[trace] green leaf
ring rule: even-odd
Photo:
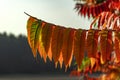
[[[27,28],[28,32],[28,40],[33,53],[34,57],[36,57],[37,53],[36,54],[38,46],[39,38],[40,34],[39,36],[40,32],[40,30],[42,23],[42,21],[40,20],[35,20],[37,21],[33,20],[35,21],[31,23],[31,24],[30,26],[28,22],[28,24]],[[29,22],[31,21],[27,21]]]
[[[81,63],[80,70],[86,69],[85,68],[90,65],[91,61],[90,63],[90,58],[86,57],[85,56],[83,60],[82,61],[82,65]]]

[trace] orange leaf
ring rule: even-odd
[[[103,25],[105,21],[105,16],[108,14],[106,12],[102,12],[100,15],[101,19],[100,20],[100,26],[102,26]]]
[[[50,45],[51,41],[52,31],[54,25],[49,23],[45,23],[44,27],[42,27],[41,34],[41,45],[43,46],[43,50],[46,50],[44,51],[45,53],[44,54],[48,56],[51,61],[52,59],[52,55],[48,55],[50,56],[47,55],[52,53],[50,51],[49,53]],[[45,61],[46,61],[46,60],[45,59]]]
[[[46,59],[47,55],[45,51],[45,49],[42,42],[42,29],[46,23],[44,22],[42,22],[42,27],[41,25],[39,36],[38,34],[39,39],[38,44],[38,51],[40,55],[44,60],[46,63]]]
[[[31,42],[30,37],[31,33],[30,30],[31,32],[31,27],[33,23],[37,21],[38,20],[32,17],[30,17],[27,22],[27,30],[28,42],[31,47]]]
[[[113,44],[112,35],[112,31],[108,31],[107,40],[107,50],[108,54],[107,52],[108,57],[107,55],[107,60],[110,60],[111,58],[111,54],[113,50]]]
[[[118,31],[116,31],[115,34],[115,42],[114,43],[116,56],[118,61],[120,61],[120,32]]]
[[[70,28],[66,28],[64,29],[63,40],[62,53],[64,63],[66,68],[71,64],[72,56],[73,46],[73,42],[74,32],[75,30]]]
[[[115,14],[110,13],[108,17],[107,26],[109,30],[109,26],[110,28],[112,21],[113,23],[113,18]]]
[[[27,27],[28,35],[28,41],[32,50],[34,56],[36,59],[38,45],[39,39],[40,29],[42,25],[42,21],[40,20],[35,19],[37,18],[30,17],[28,21]]]
[[[94,67],[96,63],[96,59],[94,58],[90,58],[91,65],[91,69],[93,69],[93,67]]]
[[[111,54],[112,50],[113,52],[112,39],[112,31],[102,30],[100,33],[100,49],[102,57],[103,63],[106,63],[108,61],[106,60],[110,60]]]
[[[87,41],[86,39],[87,49],[88,57],[90,58],[91,57],[96,58],[96,56],[98,48],[98,31],[93,30],[89,30],[88,32]]]
[[[115,17],[114,16],[114,20],[112,24],[112,29],[115,29],[116,30],[120,28],[120,27],[119,23],[117,26],[117,20],[119,20],[120,18],[119,16]]]
[[[107,53],[106,49],[107,41],[106,43],[107,39],[107,35],[108,31],[101,31],[100,40],[100,49],[102,56],[102,60],[104,64],[107,60]]]
[[[52,39],[51,44],[51,48],[53,59],[56,65],[57,65],[58,61],[60,57],[61,52],[63,43],[63,32],[64,28],[59,26],[55,26],[53,30]]]
[[[83,57],[84,59],[85,48],[85,44],[86,40],[85,42],[86,38],[86,31],[81,29],[77,29],[79,30],[76,30],[74,40],[74,48],[73,53],[75,57],[75,58],[78,66],[79,68],[82,63]]]
[[[46,63],[46,61],[47,55],[45,51],[43,45],[42,47],[41,42],[39,42],[38,45],[38,51],[41,57],[42,58],[43,58]]]
[[[59,60],[58,60],[60,64],[60,68],[62,68],[63,63],[63,59],[62,52],[60,54]],[[57,65],[57,64],[56,63],[56,65]]]

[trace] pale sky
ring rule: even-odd
[[[26,35],[27,33],[26,27],[26,23],[29,17],[23,13],[26,12],[31,15],[38,18],[50,23],[54,23],[54,24],[63,26],[67,27],[78,28],[89,29],[90,21],[87,20],[89,19],[84,19],[84,17],[80,18],[82,17],[78,16],[77,12],[75,12],[74,8],[75,4],[74,0],[0,0],[0,33],[4,32],[16,34],[15,35],[23,34]]]

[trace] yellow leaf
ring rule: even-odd
[[[28,42],[31,47],[30,37],[30,33],[32,24],[38,20],[32,17],[30,17],[27,22],[27,30]]]
[[[52,55],[50,51],[48,50],[50,50],[50,46],[52,34],[52,30],[54,25],[49,23],[46,23],[42,29],[41,32],[41,43],[45,51],[44,50],[45,53],[43,54],[45,54],[50,58],[48,59],[52,60]],[[48,55],[49,53],[49,57]]]
[[[28,41],[32,50],[34,56],[36,59],[37,52],[36,54],[37,51],[39,38],[40,30],[42,23],[42,21],[40,20],[35,19],[37,18],[30,17],[28,21],[27,27],[28,35]]]
[[[90,58],[91,64],[91,68],[92,70],[94,66],[96,61],[95,58]]]

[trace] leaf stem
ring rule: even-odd
[[[26,15],[32,17],[31,15],[25,12],[24,12]]]
[[[32,17],[36,19],[38,18],[32,16],[29,14],[25,12],[24,12],[27,16]]]

